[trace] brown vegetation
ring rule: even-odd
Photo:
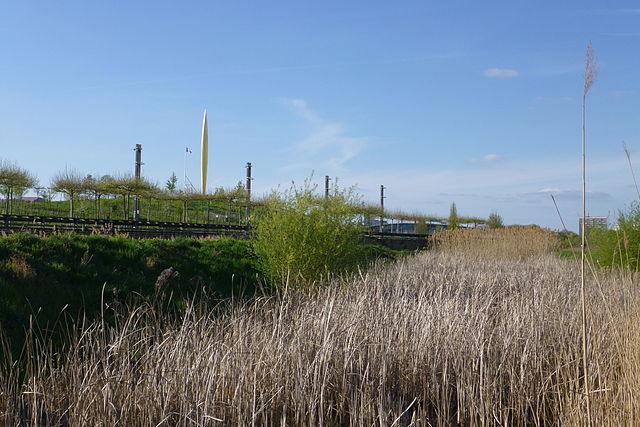
[[[511,226],[502,228],[486,229],[477,228],[471,229],[460,228],[452,230],[447,230],[437,233],[431,237],[431,244],[434,249],[484,259],[497,259],[525,260],[533,256],[550,253],[561,248],[561,242],[555,232],[535,226]]]
[[[29,263],[23,256],[19,255],[11,255],[6,262],[8,266],[18,278],[25,280],[30,280],[34,278],[37,273]]]
[[[581,370],[579,271],[577,264],[547,255],[529,257],[527,262],[491,259],[435,251],[414,256],[394,265],[382,265],[347,282],[336,282],[316,290],[298,291],[241,304],[232,303],[214,313],[191,309],[180,322],[170,322],[152,309],[137,309],[112,328],[99,323],[78,331],[72,347],[65,354],[54,354],[44,346],[30,348],[23,381],[18,382],[15,369],[1,369],[0,407],[3,424],[68,422],[72,425],[429,425],[585,425]],[[600,302],[590,307],[591,331],[589,338],[593,420],[600,425],[627,425],[640,418],[640,354],[640,292],[629,276],[612,274],[602,278],[599,287],[591,282],[589,299]]]

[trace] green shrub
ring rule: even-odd
[[[487,220],[487,227],[491,229],[500,228],[504,227],[503,219],[502,218],[497,212],[491,212]]]
[[[274,193],[267,203],[267,207],[254,221],[255,238],[254,243],[254,250],[263,273],[277,285],[289,280],[299,285],[307,285],[324,275],[351,271],[364,259],[360,242],[363,230],[354,207],[357,203],[357,199],[352,190],[343,190],[336,187],[327,198],[318,198],[315,194],[315,187],[306,182],[302,187],[293,186],[282,194]]]
[[[620,266],[629,268],[637,271],[640,270],[640,204],[634,203],[627,212],[620,212],[616,229],[609,230],[593,229],[588,232],[588,241],[591,256],[596,264],[603,266]]]
[[[449,230],[453,230],[459,227],[460,218],[459,217],[457,212],[457,208],[455,202],[451,203],[450,212],[447,222],[447,227]]]
[[[563,248],[566,249],[580,248],[581,242],[581,237],[577,234],[571,231],[565,230],[566,231],[561,231],[557,233],[559,239]]]

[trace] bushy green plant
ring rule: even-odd
[[[457,208],[455,202],[451,203],[450,212],[447,222],[448,229],[452,230],[458,228],[460,220],[460,219],[457,212]]]
[[[568,249],[576,248],[580,248],[581,243],[581,239],[579,235],[570,231],[566,230],[564,231],[559,231],[557,234],[563,248]]]
[[[284,283],[289,279],[299,285],[307,285],[326,274],[344,272],[354,269],[362,259],[361,239],[363,230],[354,207],[357,206],[357,198],[352,190],[344,190],[337,187],[325,198],[318,198],[315,193],[316,187],[306,183],[301,187],[294,185],[282,194],[274,193],[267,202],[267,206],[254,221],[255,238],[254,247],[262,271],[276,284]]]
[[[500,228],[504,227],[503,220],[501,216],[496,212],[491,212],[487,220],[487,227],[491,229]]]
[[[590,248],[590,253],[596,263],[602,266],[620,266],[629,268],[638,271],[640,268],[640,205],[636,202],[625,212],[620,212],[617,227],[611,230],[591,229],[588,233],[588,244]]]

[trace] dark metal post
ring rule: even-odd
[[[383,233],[384,231],[383,225],[384,207],[384,198],[385,200],[384,192],[385,188],[383,184],[380,187],[380,205],[381,209],[380,220],[380,232]]]
[[[246,203],[247,201],[246,212],[247,222],[249,221],[250,213],[251,210],[250,206],[251,200],[251,184],[252,178],[251,171],[252,166],[251,162],[247,162],[246,165]]]
[[[141,151],[142,149],[141,144],[136,144],[135,149],[135,176],[136,180],[140,179],[141,175],[141,164],[142,166],[141,157]],[[134,202],[134,220],[139,222],[140,218],[140,201],[138,196],[136,196]]]
[[[325,176],[325,199],[328,199],[329,195],[329,184],[330,178],[329,176]]]

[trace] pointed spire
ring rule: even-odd
[[[201,191],[203,195],[206,194],[207,175],[208,165],[208,138],[207,115],[207,111],[205,108],[202,127],[201,146]]]

